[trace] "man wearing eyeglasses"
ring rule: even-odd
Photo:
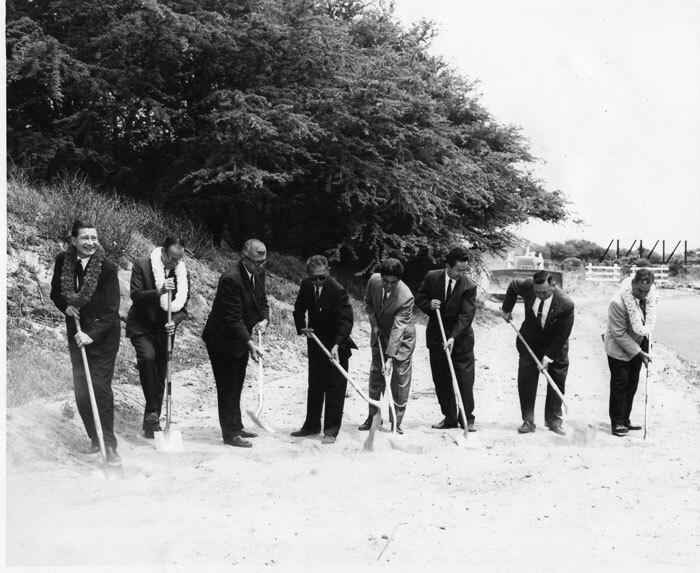
[[[127,316],[126,335],[131,341],[136,353],[139,376],[145,400],[144,418],[142,428],[146,438],[153,439],[155,431],[161,431],[159,420],[161,412],[167,368],[167,341],[169,336],[173,342],[176,328],[188,315],[187,308],[190,292],[190,278],[183,259],[185,247],[185,242],[181,237],[168,236],[162,245],[151,252],[150,256],[137,259],[133,265],[130,284],[130,293],[132,304]],[[167,321],[167,292],[171,292],[171,321]]]
[[[306,263],[307,277],[302,281],[294,308],[293,316],[298,335],[307,335],[308,361],[308,386],[306,419],[300,430],[291,433],[295,438],[319,434],[323,428],[322,444],[331,444],[335,442],[341,426],[347,381],[317,345],[308,335],[313,332],[345,370],[348,370],[351,350],[357,347],[350,337],[353,326],[353,312],[347,292],[338,282],[329,276],[329,266],[326,257],[319,255],[308,258]],[[325,400],[325,411],[322,429],[321,415]]]
[[[259,332],[264,333],[269,323],[269,310],[265,287],[266,246],[258,239],[250,239],[244,245],[240,261],[220,277],[214,301],[202,335],[205,342],[212,366],[217,390],[219,419],[224,443],[231,446],[250,448],[253,444],[245,438],[254,438],[258,435],[243,428],[240,406],[240,399],[249,356],[256,362],[264,355],[255,343],[252,334]]]
[[[468,431],[476,431],[473,412],[474,408],[473,386],[475,377],[474,366],[474,335],[472,325],[476,309],[476,284],[466,276],[468,265],[468,251],[462,247],[455,247],[447,254],[445,268],[429,271],[416,295],[415,303],[429,318],[426,330],[426,343],[428,347],[432,375],[436,393],[444,419],[431,427],[437,429],[455,428],[458,424],[463,428],[464,420],[458,420],[458,410],[445,350],[450,352],[457,379],[458,386],[466,411]],[[436,314],[436,308],[441,314],[447,340],[444,346]]]

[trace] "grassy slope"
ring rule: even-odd
[[[168,233],[180,233],[189,239],[187,265],[192,277],[191,317],[179,332],[173,366],[178,371],[195,367],[208,362],[204,345],[199,338],[210,309],[220,272],[238,259],[238,255],[227,248],[218,251],[208,247],[208,238],[202,230],[189,223],[126,199],[101,195],[78,179],[63,180],[54,185],[34,185],[21,173],[12,173],[8,182],[8,282],[7,399],[10,407],[22,404],[34,399],[53,397],[72,388],[70,365],[66,350],[64,319],[49,298],[54,256],[66,246],[62,238],[73,219],[99,213],[97,223],[102,243],[111,258],[119,263],[122,294],[120,313],[124,322],[129,306],[129,269],[134,258],[147,255]],[[298,281],[304,274],[303,263],[292,257],[269,253],[268,292],[271,304],[271,327],[266,342],[271,360],[281,374],[287,373],[285,356],[292,352],[298,353],[300,348],[292,318],[292,307],[298,288]],[[122,333],[122,344],[117,360],[114,382],[118,384],[138,384],[134,351]],[[357,323],[366,319],[361,304],[353,299]]]

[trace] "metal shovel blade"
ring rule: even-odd
[[[381,414],[379,411],[373,416],[372,420],[368,435],[364,443],[363,449],[367,451],[373,451],[374,440],[376,432],[379,427],[381,423]]]
[[[181,431],[176,429],[171,428],[167,430],[159,431],[154,432],[154,436],[156,448],[157,451],[168,452],[179,452],[184,450],[182,435]]]
[[[258,413],[252,411],[248,408],[247,413],[253,422],[259,427],[271,434],[274,435],[276,431],[272,426],[267,423],[263,422],[260,418]]]

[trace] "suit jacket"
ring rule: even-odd
[[[418,307],[430,317],[426,330],[426,342],[428,347],[435,346],[442,346],[443,342],[435,312],[430,307],[431,299],[437,299],[443,302],[440,310],[447,339],[454,338],[454,349],[460,348],[465,351],[473,351],[474,337],[472,325],[476,310],[476,284],[466,277],[460,278],[456,283],[449,299],[445,302],[445,268],[431,271],[427,273],[416,295],[415,302]]]
[[[94,341],[88,347],[93,352],[116,353],[118,349],[120,340],[120,318],[119,314],[120,294],[117,265],[104,258],[97,286],[90,300],[79,309],[81,329]],[[66,253],[61,251],[56,257],[53,275],[51,283],[52,287],[50,297],[58,309],[64,314],[68,305],[66,300],[61,293],[61,279]],[[77,332],[74,318],[66,316],[66,323],[69,345],[75,345],[74,337]],[[91,257],[87,267],[94,263],[95,257]]]
[[[404,361],[410,358],[415,348],[416,342],[416,335],[413,317],[414,298],[408,286],[402,281],[398,282],[395,289],[388,297],[386,303],[382,304],[383,287],[380,273],[375,273],[370,278],[367,285],[365,295],[366,308],[372,327],[378,326],[382,340],[386,345],[385,355],[399,361]],[[375,346],[377,342],[377,336],[373,330],[371,341],[371,346]]]
[[[612,299],[609,304],[608,310],[607,331],[604,336],[605,350],[608,356],[623,361],[629,361],[642,351],[641,346],[644,336],[636,334],[632,327],[628,311],[622,299],[621,294],[617,293]]]
[[[534,282],[532,278],[514,280],[509,285],[501,308],[506,312],[512,312],[519,294],[523,299],[525,308],[525,318],[521,326],[520,331],[530,347],[536,352],[542,353],[554,360],[568,360],[568,341],[574,322],[574,304],[572,300],[554,286],[553,297],[543,328],[538,320],[533,307],[536,297],[534,290]],[[527,353],[519,338],[516,345],[520,352]]]
[[[315,301],[314,284],[307,276],[302,282],[295,302],[293,314],[297,334],[301,334],[301,330],[307,327],[312,328],[319,339],[329,349],[337,343],[340,351],[346,352],[349,356],[351,349],[357,348],[350,336],[354,324],[353,312],[346,289],[331,277],[324,282],[318,302]],[[318,347],[314,341],[308,340],[309,348]]]
[[[265,288],[265,272],[255,277],[255,292],[241,260],[220,276],[215,298],[202,335],[206,344],[212,346],[221,352],[229,353],[237,357],[245,355],[248,351],[248,343],[251,338],[252,328],[263,319],[269,320],[269,308]]]
[[[162,331],[167,319],[167,312],[160,307],[160,296],[157,291],[155,284],[150,257],[138,258],[132,268],[130,284],[130,293],[132,304],[127,316],[126,325],[126,337],[130,338],[134,336]],[[177,325],[188,316],[187,301],[182,309],[172,314],[172,321]],[[188,301],[189,299],[190,276],[188,270],[187,274],[188,286]]]

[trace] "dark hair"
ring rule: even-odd
[[[71,228],[71,237],[77,237],[80,229],[87,228],[96,228],[94,223],[86,221],[80,220],[75,220]]]
[[[533,279],[535,284],[543,284],[546,282],[551,285],[553,280],[552,276],[548,271],[544,270],[537,270],[533,275]]]
[[[308,258],[306,262],[306,267],[307,271],[313,268],[317,268],[322,267],[328,268],[329,267],[327,258],[321,255],[315,255]]]
[[[641,269],[636,270],[632,282],[636,283],[653,284],[655,279],[655,276],[652,270],[648,268],[641,268]]]
[[[396,258],[388,258],[381,262],[380,269],[381,275],[392,276],[400,279],[402,277],[404,270],[402,263]]]
[[[166,252],[172,245],[180,246],[184,249],[186,246],[186,240],[179,236],[169,236],[165,238],[162,248]]]
[[[446,261],[449,266],[452,267],[458,262],[467,262],[469,259],[469,254],[467,250],[463,247],[458,246],[451,249],[446,258]]]

